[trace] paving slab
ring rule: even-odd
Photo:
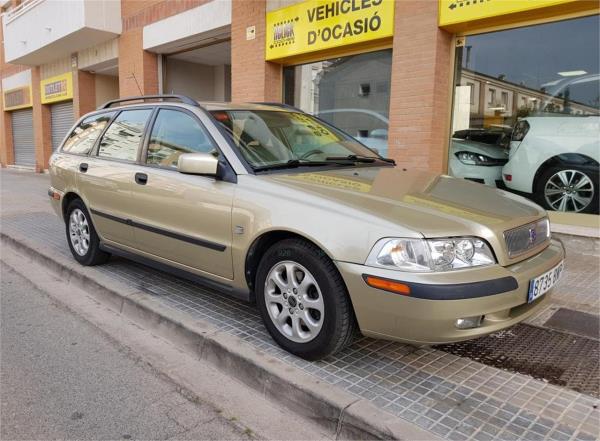
[[[156,301],[165,308],[188,315],[198,322],[206,322],[223,334],[240,339],[256,350],[274,357],[280,362],[295,367],[319,381],[337,388],[375,406],[392,422],[409,422],[436,436],[459,440],[552,439],[596,439],[600,430],[599,399],[523,375],[487,366],[476,361],[431,348],[422,348],[386,341],[362,338],[335,356],[318,362],[307,362],[281,350],[268,335],[254,307],[201,286],[129,261],[114,258],[107,265],[83,270],[101,277],[117,280],[131,290]],[[0,229],[3,235],[26,240],[30,246],[64,259],[71,258],[64,236],[64,228],[57,218],[45,207],[6,210],[4,197]],[[28,181],[21,186],[26,193],[41,188],[48,182],[37,176],[29,178],[18,177],[17,181]],[[576,306],[586,309],[598,302],[585,293],[577,298]],[[568,295],[562,296],[559,289],[557,304],[568,304]],[[11,180],[3,178],[3,197]],[[12,195],[12,203],[18,205],[26,196],[16,198]],[[590,290],[587,279],[581,285],[581,291]],[[361,409],[350,407],[348,415]],[[37,198],[37,194],[28,199],[30,203]],[[19,189],[11,187],[11,195]],[[567,260],[567,275],[571,264]]]

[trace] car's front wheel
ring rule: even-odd
[[[262,258],[257,272],[256,289],[257,304],[266,327],[275,341],[286,350],[305,359],[313,360],[325,357],[338,351],[350,342],[355,332],[355,320],[350,300],[344,283],[334,264],[324,253],[311,243],[300,239],[289,239],[277,243],[270,248]]]
[[[598,213],[598,189],[599,185],[598,172],[593,172],[587,168],[576,166],[563,166],[561,167],[550,167],[541,174],[538,183],[537,193],[539,202],[548,210],[567,212]]]
[[[111,255],[105,252],[100,249],[100,241],[92,223],[89,213],[83,202],[79,199],[75,199],[68,205],[66,213],[66,231],[67,239],[72,255],[80,264],[88,266],[101,264],[106,262]]]

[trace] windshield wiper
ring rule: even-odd
[[[305,161],[297,159],[292,159],[287,162],[255,167],[253,167],[253,171],[260,171],[280,169],[293,168],[308,166],[310,167],[315,166],[324,166],[331,165],[331,163],[326,161]]]
[[[358,155],[352,154],[347,156],[335,156],[327,157],[326,160],[331,161],[343,161],[345,160],[354,162],[365,163],[372,163],[378,160],[395,165],[395,160],[389,158],[377,157],[360,156]]]

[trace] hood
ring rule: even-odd
[[[304,173],[300,172],[266,175],[262,177],[322,199],[333,209],[342,205],[422,234],[425,237],[437,237],[465,235],[501,236],[502,232],[545,216],[544,210],[526,199],[507,192],[457,178],[416,171],[405,171],[397,167],[362,167]]]

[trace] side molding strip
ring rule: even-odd
[[[117,222],[158,234],[203,247],[222,252],[226,249],[225,245],[220,244],[201,239],[181,234],[168,230],[144,224],[127,219],[119,217],[93,209],[90,209],[92,214]]]

